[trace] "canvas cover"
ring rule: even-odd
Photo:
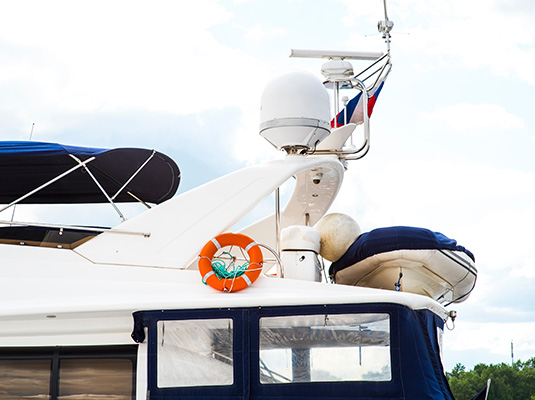
[[[227,309],[165,310],[135,312],[133,337],[136,342],[148,341],[148,387],[151,393],[151,399],[191,398],[202,399],[263,399],[274,398],[291,400],[316,398],[326,400],[359,399],[363,400],[386,399],[454,400],[444,373],[440,353],[440,339],[444,324],[442,319],[428,309],[414,310],[402,305],[389,303],[371,303],[316,306],[298,306],[260,307]],[[356,381],[347,380],[335,381],[327,379],[323,381],[268,383],[261,381],[263,363],[261,358],[260,327],[262,318],[285,316],[322,315],[329,317],[335,314],[388,314],[390,322],[390,338],[391,376],[383,381],[364,380]],[[197,319],[208,320],[232,319],[233,339],[232,351],[219,360],[233,358],[234,379],[232,384],[222,385],[210,382],[189,387],[159,387],[158,374],[178,373],[176,369],[168,371],[158,371],[162,364],[158,360],[158,353],[162,351],[162,343],[168,340],[161,336],[162,321],[180,321],[193,322]],[[224,350],[220,349],[213,354],[223,354]],[[188,346],[183,346],[184,352],[192,349]],[[214,345],[221,342],[214,339]],[[149,335],[145,339],[145,329]]]
[[[111,198],[147,160],[154,150],[134,148],[109,149],[69,146],[52,143],[19,141],[8,141],[0,143],[0,203],[8,204],[77,165],[77,161],[69,155],[73,155],[82,161],[94,156],[96,158],[86,165]],[[129,192],[143,201],[150,203],[160,203],[170,198],[176,193],[180,180],[180,170],[172,159],[161,153],[155,152],[151,159],[135,176],[113,201],[118,202],[132,202],[137,201]],[[84,168],[79,168],[73,172],[24,200],[21,202],[34,204],[105,203],[107,199]]]
[[[422,228],[402,226],[379,228],[366,233],[361,234],[358,239],[354,242],[340,259],[332,263],[329,272],[332,277],[337,272],[376,254],[399,250],[444,250],[461,251],[468,255],[472,261],[476,261],[474,255],[464,247],[457,244],[455,240],[447,237],[441,233]]]

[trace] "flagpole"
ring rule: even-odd
[[[390,32],[392,30],[394,23],[388,19],[387,11],[386,0],[383,0],[384,8],[384,13],[385,17],[384,21],[380,21],[378,27],[380,32],[382,32],[387,46],[387,52],[390,53],[390,43],[391,39]]]
[[[337,81],[335,82],[334,83],[334,107],[335,107],[334,111],[335,119],[334,128],[337,128],[338,126],[338,122],[337,118],[339,111],[339,82]]]
[[[491,382],[491,378],[489,378],[487,382],[487,386],[486,390],[485,399],[483,400],[487,400],[490,387]]]
[[[342,102],[344,106],[344,126],[347,125],[347,104],[349,100],[347,96],[343,96],[342,98]],[[352,139],[352,134],[351,136],[351,141]],[[352,142],[351,143],[352,145]]]

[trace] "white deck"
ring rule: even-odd
[[[139,310],[164,309],[183,309],[360,303],[398,303],[414,309],[430,309],[442,318],[446,318],[446,309],[427,297],[383,290],[262,277],[251,287],[239,292],[223,293],[204,285],[196,268],[196,260],[201,248],[213,237],[225,231],[293,175],[297,179],[293,195],[281,216],[281,227],[297,224],[315,224],[328,210],[342,183],[344,169],[337,157],[315,157],[289,156],[285,159],[238,171],[176,197],[118,226],[122,230],[151,233],[149,237],[111,233],[103,233],[73,250],[17,245],[0,245],[2,294],[0,298],[0,346],[112,344],[131,343],[132,312]],[[272,215],[242,230],[259,243],[275,246],[275,219]],[[315,185],[310,178],[320,170],[322,174],[321,182]]]
[[[0,273],[3,288],[0,303],[0,346],[55,345],[81,345],[131,343],[132,312],[137,310],[170,309],[186,309],[296,305],[364,303],[397,303],[416,309],[430,309],[442,318],[446,319],[446,310],[436,302],[426,297],[407,293],[284,279],[261,277],[250,287],[242,291],[231,293],[220,292],[203,284],[198,271],[163,268],[155,268],[93,264],[70,250],[7,245],[0,245],[4,265]]]

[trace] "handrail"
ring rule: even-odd
[[[360,147],[356,148],[351,148],[344,150],[341,149],[337,150],[312,150],[306,154],[313,155],[337,155],[341,160],[348,161],[355,160],[363,158],[368,152],[370,148],[370,131],[368,109],[368,93],[376,89],[377,85],[381,78],[386,79],[390,72],[392,67],[390,59],[390,53],[388,52],[354,77],[348,80],[351,84],[353,88],[360,90],[362,94],[363,100],[362,108],[363,112],[363,117],[364,139]],[[385,59],[386,57],[386,61],[383,66],[361,80],[357,78],[367,71],[379,62]],[[377,77],[372,85],[368,90],[363,82],[368,79],[377,73]]]
[[[369,125],[368,106],[368,92],[363,82],[355,78],[351,78],[351,82],[361,91],[363,100],[363,114],[364,136],[364,141],[360,148],[356,149],[344,150],[314,150],[307,154],[314,155],[324,155],[335,154],[343,159],[349,160],[361,158],[367,153],[369,149],[370,135]],[[363,155],[357,158],[343,157],[344,156],[356,155],[364,150],[365,152]]]
[[[150,237],[152,233],[146,232],[142,232],[128,231],[112,228],[85,227],[81,226],[76,226],[56,224],[50,224],[27,222],[16,221],[0,220],[0,224],[33,227],[47,228],[58,229],[65,229],[82,231],[86,231],[98,233],[108,232],[122,234],[140,235],[146,237]]]

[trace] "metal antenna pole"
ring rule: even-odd
[[[32,140],[33,132],[35,124],[36,123],[32,123],[31,131],[29,137],[29,141],[31,141]],[[16,203],[13,207],[11,219],[11,223],[12,222],[14,221],[14,217],[16,209]]]
[[[275,231],[276,237],[276,252],[279,257],[280,257],[281,248],[280,239],[281,214],[280,205],[280,186],[275,189],[275,227],[276,233]]]
[[[514,359],[513,344],[513,340],[511,340],[511,365],[512,367],[514,363]]]
[[[379,21],[378,25],[378,29],[383,35],[383,40],[384,38],[387,45],[387,50],[388,54],[390,51],[390,47],[391,37],[390,32],[392,29],[394,25],[394,23],[388,19],[387,11],[386,0],[383,0],[384,9],[384,13],[385,17],[384,21]]]
[[[32,126],[29,138],[30,142],[32,140],[33,132],[35,124],[36,123],[32,123]]]
[[[386,4],[386,0],[383,0],[384,7],[385,21],[388,21],[387,8]]]
[[[335,123],[334,124],[334,128],[335,128],[339,127],[337,117],[338,117],[339,109],[339,94],[340,84],[337,80],[335,83],[334,81],[334,94],[333,92],[334,100],[334,119]]]

